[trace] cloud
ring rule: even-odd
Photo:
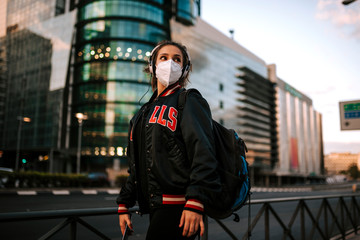
[[[318,0],[317,7],[317,11],[315,17],[320,20],[329,21],[337,27],[341,35],[346,37],[355,38],[360,40],[360,1],[352,3],[351,5],[346,6],[341,4],[341,1],[337,0]]]

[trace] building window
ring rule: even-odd
[[[219,91],[222,92],[223,92],[223,89],[224,87],[222,83],[220,83],[219,86]]]
[[[56,0],[55,12],[55,16],[57,16],[65,13],[65,0]]]
[[[220,109],[223,109],[224,108],[223,104],[224,105],[222,100],[220,100],[219,105]]]

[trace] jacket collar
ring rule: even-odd
[[[170,86],[161,93],[160,97],[163,97],[168,96],[174,93],[178,89],[182,87],[177,83],[174,84]]]
[[[177,83],[176,83],[174,84],[173,84],[169,86],[158,96],[157,95],[158,89],[155,90],[152,96],[149,101],[150,102],[154,101],[156,98],[161,97],[165,97],[170,95],[174,93],[179,89],[182,87]]]

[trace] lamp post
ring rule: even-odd
[[[87,116],[82,113],[76,113],[75,115],[78,121],[79,126],[78,129],[78,138],[77,155],[77,159],[76,166],[77,164],[76,173],[79,174],[80,174],[80,170],[81,156],[81,149],[82,131],[82,127],[83,121],[87,119]]]
[[[31,122],[31,118],[27,117],[18,116],[17,118],[19,121],[17,136],[17,145],[16,152],[15,167],[15,171],[18,171],[19,167],[20,148],[21,141],[21,137],[22,123],[25,122]]]

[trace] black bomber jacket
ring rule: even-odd
[[[156,90],[151,98],[135,115],[130,122],[127,153],[129,165],[129,176],[125,184],[122,188],[117,199],[118,209],[119,214],[128,213],[128,209],[138,202],[141,213],[148,213],[149,207],[154,208],[169,204],[183,204],[185,209],[200,212],[204,212],[204,205],[210,202],[221,191],[220,178],[216,171],[217,163],[215,156],[214,140],[212,129],[211,113],[207,102],[201,95],[191,92],[188,96],[179,120],[178,99],[180,92],[185,91],[178,84],[174,84],[163,91],[158,98]],[[140,176],[137,171],[137,161],[134,156],[133,128],[140,124],[138,121],[141,111],[149,110],[145,120],[145,163],[147,176]],[[140,193],[139,181],[143,177],[147,178],[149,199],[145,202]]]

